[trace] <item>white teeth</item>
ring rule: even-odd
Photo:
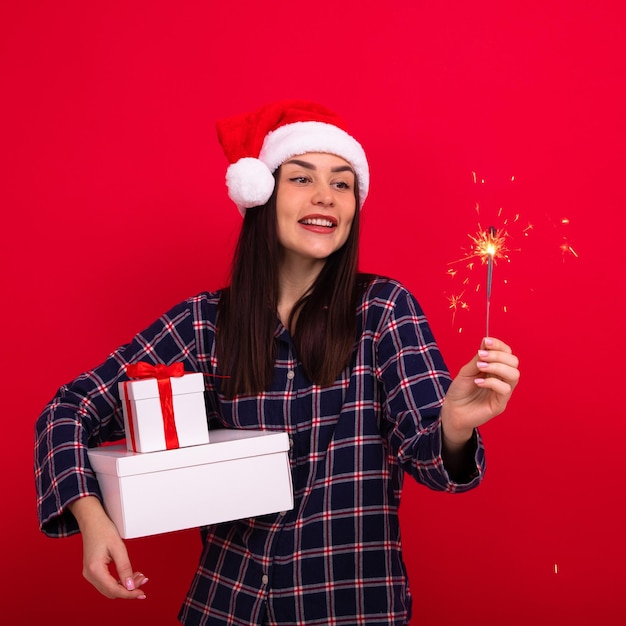
[[[311,219],[305,219],[301,221],[301,223],[307,225],[322,226],[332,228],[335,224],[329,220],[318,218],[313,218]]]

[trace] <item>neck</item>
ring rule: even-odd
[[[282,323],[287,327],[289,322],[289,318],[296,302],[306,294],[311,288],[322,268],[325,262],[324,260],[310,260],[300,259],[296,262],[289,262],[285,259],[281,265],[279,276],[279,289],[278,312],[279,317]]]

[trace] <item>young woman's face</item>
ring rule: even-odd
[[[282,164],[279,172],[276,205],[278,239],[285,253],[285,260],[293,259],[324,260],[343,245],[347,240],[356,210],[355,184],[356,178],[350,163],[335,155],[322,153],[307,153],[290,159]]]

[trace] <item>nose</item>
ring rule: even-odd
[[[316,205],[323,206],[334,206],[334,198],[331,190],[329,186],[321,182],[316,184],[313,191],[312,199],[312,203]]]

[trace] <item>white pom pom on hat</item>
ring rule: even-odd
[[[243,216],[246,209],[265,204],[271,196],[275,185],[273,173],[286,159],[308,152],[321,152],[334,154],[343,158],[351,164],[357,176],[361,207],[366,197],[369,187],[369,168],[363,147],[345,130],[345,122],[330,110],[318,104],[301,100],[288,100],[267,105],[251,113],[235,116],[218,121],[217,126],[218,137],[230,165],[227,170],[226,181],[229,195]]]
[[[250,157],[243,157],[228,167],[226,175],[226,182],[229,196],[241,210],[265,204],[271,196],[275,185],[274,177],[266,165],[258,159]]]

